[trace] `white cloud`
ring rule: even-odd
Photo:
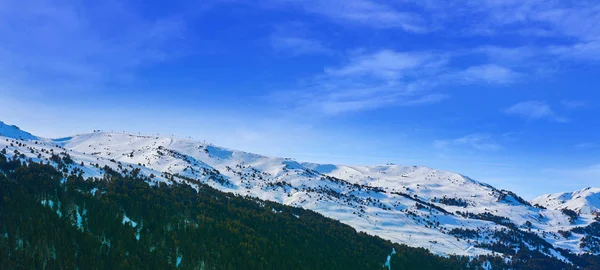
[[[545,40],[537,45],[530,45],[530,52],[537,56],[551,57],[548,61],[557,56],[569,61],[574,60],[578,61],[595,62],[600,60],[600,23],[600,4],[596,1],[579,1],[575,3],[566,1],[528,0],[524,1],[502,0],[467,1],[428,1],[408,0],[424,9],[419,13],[424,21],[423,25],[434,24],[433,30],[442,31],[448,35],[479,35],[505,37],[518,35],[528,38],[552,38]],[[528,63],[525,59],[520,63]]]
[[[517,1],[510,0],[458,1],[427,1],[411,0],[395,1],[361,0],[334,1],[320,0],[287,0],[283,2],[313,14],[318,14],[337,22],[364,25],[382,30],[399,28],[410,32],[423,33],[442,32],[446,35],[454,36],[479,35],[508,37],[518,35],[529,38],[551,38],[557,41],[546,40],[538,45],[529,45],[535,55],[552,53],[572,60],[585,61],[600,61],[600,25],[596,22],[600,21],[600,4],[596,1],[580,1],[576,3],[561,1],[535,0]]]
[[[324,112],[328,114],[337,114],[347,112],[356,111],[360,111],[368,109],[371,109],[393,104],[396,100],[393,98],[377,97],[373,98],[374,97],[370,98],[354,100],[326,100],[320,103],[316,104]]]
[[[334,21],[342,23],[348,23],[382,29],[389,28],[398,28],[410,32],[415,32],[420,33],[428,30],[420,16],[411,12],[401,11],[392,6],[375,1],[369,0],[350,0],[340,1],[318,0],[286,0],[285,3],[292,3],[300,7],[307,12],[321,15]]]
[[[532,119],[539,119],[543,118],[554,117],[554,113],[550,107],[545,102],[537,101],[527,101],[525,102],[518,103],[510,107],[505,110],[506,113],[511,114],[523,116]]]
[[[493,136],[489,134],[479,133],[470,134],[457,138],[453,139],[439,140],[434,141],[434,147],[440,149],[445,149],[453,147],[465,147],[485,151],[491,151],[498,150],[502,148],[496,141]]]
[[[402,105],[407,106],[418,105],[431,104],[438,103],[447,99],[451,97],[450,96],[445,94],[434,93],[432,94],[428,94],[420,97],[413,100],[409,100],[402,103]]]
[[[406,75],[406,73],[423,68],[434,67],[439,59],[434,59],[434,57],[426,53],[418,52],[399,52],[387,50],[381,50],[371,54],[361,54],[355,55],[350,59],[350,63],[340,68],[330,68],[325,70],[327,74],[335,76],[370,76],[390,80],[397,80]]]
[[[545,119],[558,122],[566,122],[570,121],[567,118],[557,115],[547,103],[542,101],[525,101],[516,104],[504,110],[506,114],[518,116],[526,118],[530,120],[536,120]]]
[[[573,38],[583,41],[597,41],[600,34],[600,27],[596,22],[600,21],[600,5],[595,1],[580,1],[576,3],[560,1],[536,0],[516,1],[510,0],[456,1],[431,1],[409,0],[398,1],[366,0],[329,1],[325,0],[292,0],[278,1],[270,0],[270,4],[291,4],[307,12],[320,15],[340,23],[350,23],[382,29],[389,28],[399,28],[409,32],[424,33],[435,32],[443,32],[448,35],[515,35],[547,37],[562,37]]]
[[[329,54],[333,52],[324,42],[316,37],[321,37],[308,24],[296,21],[291,22],[276,24],[273,31],[269,37],[269,41],[272,48],[277,52],[297,56],[315,54]]]
[[[323,43],[317,40],[288,35],[284,36],[278,35],[273,35],[270,39],[272,47],[277,51],[290,53],[297,56],[299,55],[314,54],[328,53],[331,51]]]
[[[500,1],[492,0],[472,1],[451,2],[452,4],[445,2],[436,2],[440,7],[434,10],[441,13],[446,13],[447,20],[454,20],[459,16],[471,15],[478,19],[479,32],[490,33],[497,35],[518,34],[531,37],[532,36],[568,37],[583,40],[597,40],[600,33],[600,27],[596,22],[600,20],[599,4],[594,1],[581,1],[576,3],[561,1],[533,0],[520,1],[506,0]],[[464,11],[451,13],[447,11],[457,9]],[[449,10],[449,6],[454,7]]]
[[[570,45],[558,45],[552,46],[548,49],[550,53],[557,55],[567,60],[592,61],[600,61],[600,39],[593,41],[584,41],[580,42]]]
[[[399,29],[435,36],[443,32],[443,36],[460,40],[484,33],[495,37],[487,43],[473,43],[469,40],[470,45],[449,47],[436,44],[416,46],[423,49],[412,51],[399,49],[371,47],[357,50],[347,56],[346,62],[340,65],[329,65],[321,75],[303,93],[316,108],[325,108],[329,112],[357,111],[382,107],[441,102],[444,98],[425,98],[436,88],[457,84],[476,84],[505,85],[547,77],[574,64],[582,62],[597,62],[600,58],[600,24],[600,5],[592,1],[586,1],[576,4],[545,0],[509,1],[492,0],[476,1],[388,1],[366,0],[333,1],[317,0],[286,0],[282,6],[298,8],[305,12],[319,15],[338,23],[343,24],[344,28],[361,25],[372,27],[374,32],[386,34]],[[532,119],[545,119],[558,122],[569,122],[567,118],[546,104],[531,102],[512,106],[504,112]],[[509,38],[514,46],[496,46],[493,40],[505,40]],[[573,108],[573,104],[563,104],[562,108]],[[514,36],[526,37],[527,42],[521,42],[522,38]],[[432,100],[432,102],[417,102],[420,100]],[[301,100],[305,105],[309,100]],[[448,97],[450,93],[441,93]]]
[[[525,62],[529,61],[532,58],[539,54],[538,49],[533,47],[527,46],[510,47],[490,46],[480,46],[472,51],[470,50],[465,53],[481,53],[483,54],[496,63],[511,64]]]
[[[347,112],[367,110],[388,106],[413,106],[437,103],[447,99],[448,95],[440,93],[431,93],[430,90],[435,84],[434,80],[425,80],[438,73],[445,60],[444,56],[434,55],[424,52],[399,52],[391,50],[381,50],[369,53],[365,52],[355,52],[349,55],[348,61],[340,66],[326,68],[323,73],[314,78],[311,84],[296,93],[295,98],[290,100],[298,106],[307,108],[312,112],[322,112],[326,114],[337,114]]]
[[[392,106],[413,106],[439,103],[451,97],[448,93],[432,92],[441,86],[456,84],[477,84],[481,83],[501,85],[514,82],[520,78],[520,74],[508,68],[491,64],[476,65],[460,69],[450,66],[450,62],[461,54],[420,51],[398,51],[386,49],[369,52],[362,50],[350,53],[344,64],[325,68],[323,73],[310,80],[309,84],[292,93],[293,98],[286,98],[287,102],[291,102],[293,106],[309,108],[311,112],[323,112],[327,114],[337,114],[345,112],[359,111]],[[281,95],[277,95],[277,102],[286,102],[281,99]]]
[[[481,65],[469,67],[466,69],[457,73],[456,76],[460,79],[466,82],[480,82],[499,84],[504,84],[512,82],[519,78],[520,74],[508,68],[500,66],[493,64],[484,64],[486,65]]]

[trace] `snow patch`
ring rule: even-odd
[[[396,254],[395,248],[393,248],[391,254],[387,256],[386,263],[385,261],[384,267],[386,267],[389,269],[387,270],[391,270],[391,260],[392,256]]]
[[[123,217],[122,224],[124,225],[128,223],[134,228],[137,226],[137,222],[136,222],[132,220],[128,217],[127,216],[125,213]]]
[[[83,218],[82,214],[80,214],[78,205],[77,207],[76,205],[76,218],[77,226],[79,230],[84,231],[83,224]]]
[[[54,202],[51,200],[45,200],[45,199],[41,201],[42,205],[46,206],[50,206],[48,207],[52,208],[54,207]]]

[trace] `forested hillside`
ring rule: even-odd
[[[121,175],[107,168],[104,178],[86,180],[76,173],[66,174],[49,165],[30,162],[22,164],[17,155],[11,159],[0,154],[0,269],[168,269],[172,268],[191,269],[382,269],[393,249],[397,252],[390,258],[391,269],[460,269],[481,264],[474,260],[453,256],[446,258],[433,255],[426,250],[395,244],[376,237],[357,232],[348,226],[314,212],[220,192],[203,184],[198,191],[187,185],[150,185],[143,178]]]
[[[392,165],[368,167],[301,163],[289,159],[268,157],[178,139],[118,134],[95,133],[60,139],[21,140],[23,132],[12,127],[18,138],[1,137],[0,146],[0,269],[169,269],[465,269],[600,269],[598,217],[568,209],[554,210],[532,205],[510,191],[496,189],[458,174],[414,166],[409,167]]]

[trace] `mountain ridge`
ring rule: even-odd
[[[572,233],[567,237],[560,232],[578,231],[597,222],[589,212],[577,212],[575,218],[561,209],[535,206],[541,201],[526,201],[513,192],[502,190],[459,174],[425,167],[393,165],[369,166],[354,166],[300,162],[288,158],[270,157],[221,147],[186,139],[104,132],[93,132],[57,139],[47,139],[36,137],[16,143],[0,139],[0,147],[21,153],[23,161],[30,158],[34,161],[52,160],[54,156],[73,159],[72,169],[77,168],[87,177],[103,178],[102,168],[106,166],[122,174],[136,173],[149,176],[151,183],[206,183],[219,190],[312,210],[366,232],[395,242],[428,249],[437,254],[452,254],[472,256],[486,254],[501,254],[513,256],[508,250],[496,246],[499,242],[508,247],[527,248],[561,260],[569,261],[567,254],[600,254],[599,250],[591,249],[582,241],[594,241],[585,239],[588,233]],[[530,238],[523,240],[507,240],[510,233]]]
[[[0,121],[0,136],[10,137],[12,138],[30,140],[35,140],[40,138],[36,136],[35,136],[28,132],[21,130],[18,126],[5,124],[4,122]]]
[[[583,189],[570,192],[565,192],[550,194],[544,194],[532,200],[532,203],[541,205],[547,208],[558,209],[568,209],[573,210],[579,213],[590,214],[595,214],[600,212],[600,187],[592,188],[594,187],[587,187]]]

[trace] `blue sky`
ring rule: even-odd
[[[7,1],[0,2],[0,120],[42,136],[57,137],[99,129],[186,136],[241,150],[327,163],[421,165],[459,172],[501,188],[512,189],[528,199],[543,193],[573,190],[600,184],[599,91],[600,81],[600,4],[596,1],[493,0],[471,1],[282,0],[150,1]]]

